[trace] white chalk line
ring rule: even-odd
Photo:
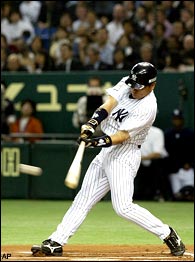
[[[22,254],[32,254],[32,252],[26,251],[20,251],[22,252],[17,252],[15,253]],[[190,252],[186,252],[183,254],[189,256],[194,257],[194,254]],[[146,253],[142,252],[144,254],[156,254],[156,252],[144,252]],[[78,255],[81,253],[74,252],[71,254]],[[166,252],[165,252],[164,254],[170,254]],[[68,252],[69,254],[71,253],[69,252]]]

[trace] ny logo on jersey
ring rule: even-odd
[[[119,110],[112,114],[112,116],[116,116],[115,119],[117,121],[122,122],[123,119],[128,115],[128,111],[125,111],[125,109],[119,109]]]

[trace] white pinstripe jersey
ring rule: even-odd
[[[109,135],[115,134],[117,131],[122,130],[128,131],[131,138],[121,144],[117,145],[111,146],[111,150],[128,151],[129,144],[141,145],[144,141],[147,135],[149,129],[152,125],[155,119],[157,111],[157,103],[156,98],[153,91],[143,98],[141,99],[135,99],[129,98],[130,92],[130,88],[125,82],[128,76],[122,78],[115,86],[106,90],[108,94],[115,98],[118,102],[118,105],[113,109],[109,115],[101,124],[102,131],[106,134]]]

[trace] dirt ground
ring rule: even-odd
[[[194,245],[186,245],[186,251],[182,257],[176,257],[171,255],[167,246],[163,245],[71,245],[64,246],[63,252],[63,256],[59,257],[33,257],[30,250],[31,246],[27,245],[17,246],[12,245],[8,246],[1,246],[1,261],[194,261]]]

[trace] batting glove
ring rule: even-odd
[[[98,123],[95,119],[90,119],[87,123],[81,126],[81,133],[80,137],[83,139],[87,139],[91,137],[95,131],[96,127],[97,127]]]
[[[104,135],[104,136],[91,139],[83,139],[83,140],[85,143],[85,147],[91,147],[89,148],[100,147],[110,147],[112,145],[112,141],[110,136],[106,135]]]

